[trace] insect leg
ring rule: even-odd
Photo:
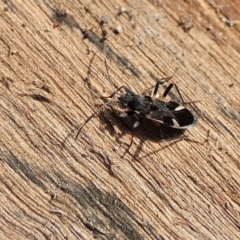
[[[136,112],[134,111],[129,110],[131,111],[124,112],[119,115],[119,117],[126,117],[134,115]],[[137,119],[137,121],[133,124],[133,128],[137,128],[140,124],[144,118],[144,117],[139,118],[139,119],[135,116]]]
[[[169,85],[165,90],[162,96],[162,98],[165,98],[171,90],[174,85],[180,97],[182,103],[184,103],[184,101],[179,89],[175,83],[170,83]]]
[[[127,150],[129,150],[133,143],[134,132],[132,131],[131,137],[131,141]]]
[[[167,81],[171,80],[174,75],[178,70],[180,68],[177,68],[172,75],[172,76],[164,78],[162,78],[159,80],[157,82],[152,92],[151,97],[159,98],[158,97],[160,96],[156,93],[158,92],[159,85],[162,84]]]
[[[156,128],[158,129],[158,133],[160,140],[163,140],[164,139],[163,134],[161,130],[161,127]]]
[[[133,143],[133,141],[134,133],[132,129],[131,139],[130,143],[128,147],[125,151],[125,152],[122,157],[124,158],[124,157],[131,147]]]
[[[126,150],[124,155],[128,152],[131,147],[133,143],[134,131],[135,128],[139,126],[140,122],[145,118],[141,117],[139,120],[134,123],[131,136],[131,140],[129,145],[127,149],[128,150]]]
[[[158,93],[159,85],[163,84],[164,82],[169,80],[174,76],[170,76],[172,77],[163,78],[157,81],[157,82],[155,86],[152,91],[151,96],[152,97],[158,98],[159,97]]]
[[[179,89],[175,83],[173,83],[169,84],[169,85],[164,92],[162,96],[162,98],[165,98],[172,88],[174,85],[176,89],[181,100],[181,104],[185,104],[183,105],[187,104],[199,102],[200,100],[191,101],[187,102],[184,101]]]

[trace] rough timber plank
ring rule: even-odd
[[[240,156],[239,151],[240,127],[240,43],[240,1],[226,1],[131,1],[57,1],[2,1],[0,3],[0,184],[0,239],[189,239],[238,239],[240,235],[240,183]],[[198,118],[198,124],[184,133],[193,141],[158,141],[154,126],[144,123],[136,131],[132,147],[126,152],[132,134],[124,123],[112,115],[110,107],[95,117],[83,128],[79,138],[75,141],[76,130],[104,101],[96,96],[109,95],[112,91],[104,65],[103,45],[112,55],[108,59],[109,71],[115,86],[127,85],[139,93],[151,88],[157,79],[171,75],[179,68],[173,77],[186,101],[201,100],[189,106]],[[108,16],[109,22],[100,26],[102,16]],[[118,35],[113,32],[119,25],[123,31]],[[172,97],[177,96],[174,91]]]

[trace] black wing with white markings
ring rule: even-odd
[[[194,120],[194,116],[193,115],[188,109],[183,106],[171,101],[167,102],[156,99],[155,99],[153,105],[157,107],[158,110],[152,111],[150,113],[146,115],[146,118],[150,119],[154,121],[158,122],[170,127],[178,129],[184,129],[188,128],[192,125],[193,125]]]

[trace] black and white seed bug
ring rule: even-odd
[[[80,128],[76,136],[76,140],[84,125],[94,116],[101,110],[112,102],[116,102],[123,106],[127,110],[119,115],[119,117],[124,117],[133,116],[137,119],[133,125],[133,129],[134,128],[138,127],[142,120],[147,119],[151,120],[159,126],[159,130],[160,138],[163,139],[160,127],[163,125],[176,129],[185,129],[189,128],[193,126],[195,122],[195,118],[191,111],[184,106],[183,105],[184,102],[180,92],[176,84],[170,83],[160,98],[158,94],[159,85],[166,81],[170,80],[173,76],[159,80],[158,80],[150,95],[139,95],[129,88],[130,87],[122,86],[116,90],[109,96],[110,100],[107,102],[100,108],[91,115]],[[174,86],[176,89],[181,99],[182,104],[172,101],[164,100]],[[107,72],[109,80],[113,88],[113,84],[109,74],[107,64],[105,59],[106,72]],[[119,92],[124,89],[125,93],[123,95]],[[117,99],[112,100],[115,95],[118,95]]]

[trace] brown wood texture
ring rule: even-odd
[[[0,0],[0,215],[0,239],[165,239],[240,239],[240,160],[239,148],[240,130],[240,1],[222,0],[172,1],[90,1],[84,0],[6,1]],[[107,61],[110,74],[116,88],[123,85],[129,86],[138,94],[152,88],[158,78],[170,76],[175,72],[172,81],[177,83],[185,101],[200,101],[188,105],[198,119],[197,124],[184,133],[188,138],[168,141],[159,141],[155,126],[150,122],[145,122],[135,130],[133,144],[128,151],[132,131],[116,116],[117,104],[106,108],[87,123],[75,141],[77,130],[91,114],[105,102],[101,97],[112,94],[112,88],[108,79],[104,63],[104,51],[108,53]],[[170,98],[179,98],[174,88]],[[101,25],[102,16],[107,21]]]

